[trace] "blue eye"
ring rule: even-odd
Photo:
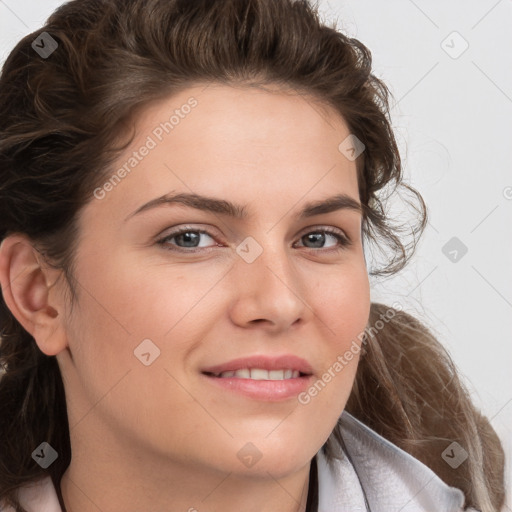
[[[189,249],[201,249],[201,246],[197,245],[200,241],[201,235],[206,235],[213,239],[213,237],[208,231],[204,230],[189,228],[183,228],[171,233],[157,242],[162,245],[163,245],[166,250],[175,250],[181,252],[199,252],[195,250],[186,250]],[[170,243],[174,238],[178,243],[182,243],[185,245],[173,247],[175,245]]]
[[[209,231],[189,227],[185,227],[170,233],[156,242],[164,247],[164,249],[178,252],[187,253],[208,252],[215,247],[220,247],[222,244],[215,243],[209,246],[200,246],[201,235],[205,235],[215,241],[214,237]],[[351,240],[340,230],[329,228],[322,228],[307,233],[301,236],[300,239],[317,245],[316,247],[309,247],[303,246],[307,249],[327,251],[341,251],[352,244]],[[334,238],[338,244],[334,247],[328,248],[319,247],[318,244],[323,245],[329,237]]]
[[[337,230],[327,228],[319,230],[310,232],[302,236],[301,239],[309,239],[309,242],[318,243],[324,243],[328,236],[335,238],[339,245],[333,248],[327,249],[320,247],[320,249],[329,250],[341,250],[352,244],[349,238]]]

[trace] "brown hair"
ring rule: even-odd
[[[58,8],[42,29],[23,38],[6,59],[0,79],[0,240],[17,231],[27,235],[55,268],[63,269],[74,301],[73,261],[78,239],[77,219],[82,207],[93,198],[92,192],[112,174],[108,167],[130,140],[120,145],[119,134],[129,132],[135,113],[153,100],[168,96],[200,82],[249,85],[276,84],[309,96],[337,111],[366,149],[356,160],[365,242],[389,258],[382,267],[371,269],[370,275],[391,275],[402,269],[412,255],[427,221],[427,209],[419,193],[403,181],[400,157],[389,119],[389,90],[371,71],[371,53],[363,44],[322,23],[316,9],[304,0],[74,0]],[[467,504],[488,512],[499,509],[504,500],[504,458],[501,444],[486,418],[475,409],[449,357],[429,331],[410,315],[399,311],[376,336],[370,335],[365,343],[367,354],[361,359],[347,410],[391,441],[424,462],[446,482],[463,490]],[[0,499],[22,511],[15,491],[28,482],[50,475],[59,494],[61,478],[71,459],[65,392],[56,358],[44,355],[1,299],[0,304],[0,364],[6,370],[0,381]],[[399,238],[404,227],[392,224],[384,205],[392,185],[412,195],[419,221],[410,230],[414,240],[406,246]],[[452,440],[464,446],[470,458],[455,471],[439,455]],[[60,457],[45,471],[30,456],[43,439],[52,445]],[[53,53],[42,58],[30,45],[44,31],[59,44]],[[373,325],[388,306],[372,304],[369,325]],[[339,435],[337,427],[324,448],[332,457]]]

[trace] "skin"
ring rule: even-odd
[[[361,238],[361,214],[352,210],[341,210],[301,220],[295,215],[305,203],[345,192],[359,202],[356,166],[337,149],[350,132],[340,115],[302,95],[254,88],[210,84],[193,87],[150,105],[137,118],[137,137],[116,162],[119,168],[171,112],[193,96],[199,104],[118,184],[101,199],[93,198],[80,213],[80,239],[75,261],[77,300],[72,311],[60,271],[48,267],[24,235],[12,234],[0,246],[1,286],[9,307],[46,355],[56,355],[65,383],[73,459],[61,482],[67,512],[160,511],[305,511],[310,461],[327,440],[346,404],[357,371],[358,354],[305,406],[294,397],[278,402],[264,402],[219,389],[201,376],[201,368],[251,354],[294,354],[307,360],[313,367],[316,382],[367,326],[370,308],[370,291]],[[193,192],[243,204],[253,216],[243,221],[178,205],[168,205],[124,219],[144,203],[167,193]],[[210,231],[201,236],[199,254],[171,251],[156,242],[184,224]],[[328,233],[323,244],[316,245],[303,236],[330,227],[339,229],[353,242],[345,249]],[[133,353],[143,339],[151,339],[161,354],[147,367]],[[251,264],[238,255],[236,247],[250,235],[264,250]],[[250,441],[263,457],[250,468],[242,464],[236,453]],[[182,239],[167,240],[167,247],[187,248]]]

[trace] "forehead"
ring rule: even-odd
[[[170,192],[186,192],[218,197],[237,196],[237,203],[245,204],[260,200],[264,202],[281,201],[283,205],[295,203],[303,196],[305,200],[313,200],[336,192],[349,194],[358,200],[356,165],[339,150],[340,143],[351,134],[343,118],[336,111],[318,103],[312,98],[293,91],[283,91],[274,87],[269,90],[213,84],[191,87],[172,96],[153,103],[141,111],[135,121],[136,137],[111,168],[111,177],[122,175],[110,189],[103,203],[109,203],[117,211],[134,210],[142,204]]]
[[[223,142],[227,145],[231,142],[240,144],[244,139],[248,139],[253,143],[260,143],[268,147],[272,144],[276,146],[289,143],[296,144],[306,140],[310,145],[324,142],[324,146],[332,142],[337,148],[339,136],[349,134],[348,127],[341,115],[331,107],[308,94],[291,89],[283,89],[275,85],[257,86],[228,85],[212,83],[188,88],[170,97],[156,101],[149,105],[140,113],[136,121],[141,131],[148,132],[152,127],[158,139],[159,126],[172,119],[172,135],[184,134],[181,142],[187,142],[191,145],[206,144],[209,140]],[[184,137],[192,132],[199,132],[203,137],[208,136],[208,140],[197,137]],[[168,135],[164,127],[160,126]]]

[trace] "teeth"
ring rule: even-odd
[[[271,378],[269,374],[269,371],[261,369],[251,369],[250,372],[250,378],[254,380],[268,380]],[[278,373],[279,375],[279,371],[275,372],[272,372],[273,374]],[[276,381],[275,377],[271,379]],[[283,377],[280,377],[281,381]]]
[[[293,378],[297,378],[300,376],[300,372],[296,370],[287,369],[267,371],[269,370],[255,368],[249,369],[245,368],[234,371],[229,371],[223,372],[216,377],[225,378],[235,377],[256,380],[281,380]]]

